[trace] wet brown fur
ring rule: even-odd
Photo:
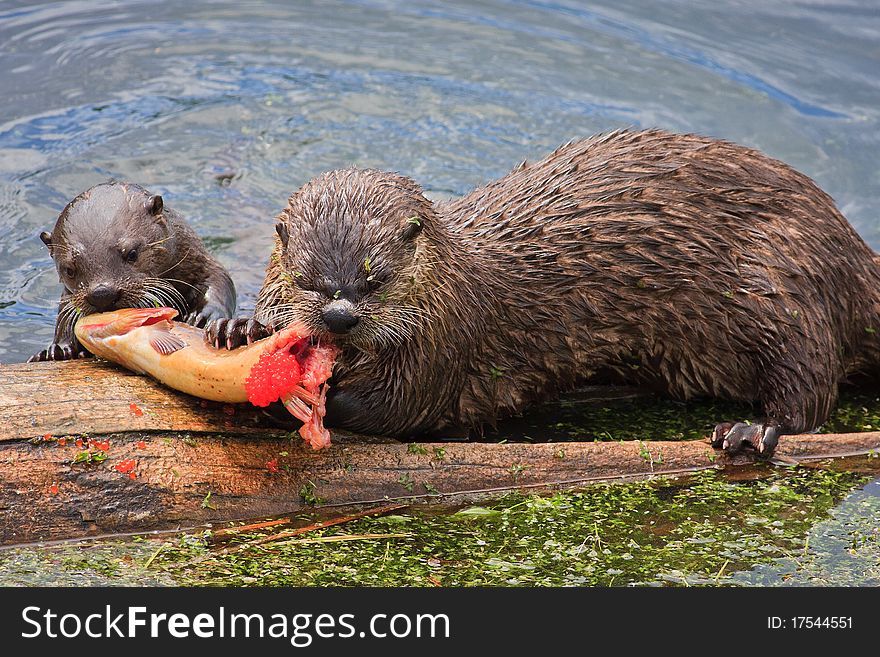
[[[53,345],[34,356],[31,360],[52,360],[69,358],[81,354],[82,350],[73,333],[73,325],[80,315],[99,311],[88,302],[88,293],[98,285],[107,284],[121,292],[113,308],[167,306],[177,308],[182,320],[199,326],[216,317],[234,313],[236,301],[235,287],[225,269],[210,255],[202,242],[179,213],[164,205],[161,198],[133,183],[107,182],[94,186],[74,198],[61,212],[52,231],[41,236],[48,247],[63,286]],[[134,262],[127,262],[124,257],[133,249],[138,254]],[[151,211],[153,199],[158,199],[155,212]]]
[[[878,362],[878,269],[876,257],[823,192],[808,177],[754,150],[716,139],[651,130],[615,132],[568,144],[455,201],[431,204],[413,181],[396,174],[354,169],[324,173],[294,194],[280,217],[290,235],[286,250],[277,238],[255,317],[281,325],[297,317],[321,332],[320,309],[343,286],[363,322],[347,341],[333,378],[339,392],[356,401],[360,411],[343,423],[349,429],[400,436],[476,427],[597,378],[651,386],[681,400],[704,396],[756,402],[764,416],[788,433],[812,429],[825,420],[836,401],[838,381],[855,371],[874,368]],[[415,215],[422,231],[409,239],[402,238]],[[409,317],[394,340],[382,327],[402,325]]]

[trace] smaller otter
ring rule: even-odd
[[[201,327],[214,318],[229,316],[236,308],[236,290],[226,270],[209,254],[204,245],[180,214],[165,206],[162,196],[152,194],[139,185],[122,182],[109,182],[96,185],[74,198],[62,211],[52,232],[44,232],[39,236],[49,249],[63,286],[53,343],[30,358],[28,362],[71,359],[90,355],[75,338],[73,328],[78,315],[132,307],[169,306],[178,310],[183,321]]]

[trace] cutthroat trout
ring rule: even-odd
[[[205,343],[203,330],[174,320],[177,310],[164,308],[126,309],[81,317],[74,327],[79,342],[95,355],[123,366],[137,373],[150,375],[169,387],[205,399],[230,403],[251,402],[259,407],[280,400],[290,412],[304,423],[299,433],[315,450],[330,445],[330,434],[323,426],[327,385],[338,350],[333,345],[313,344],[305,327],[297,324],[291,325],[264,339],[234,350],[217,350]]]

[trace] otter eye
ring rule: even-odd
[[[71,264],[64,266],[63,273],[67,278],[72,279],[75,277],[76,271],[75,267]]]
[[[133,263],[137,261],[139,253],[137,248],[131,248],[124,253],[123,257],[125,261],[129,263]]]

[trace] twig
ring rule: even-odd
[[[144,565],[144,569],[148,569],[152,563],[167,544],[162,543],[149,558]]]
[[[411,537],[413,533],[369,533],[367,534],[339,535],[299,539],[295,539],[283,541],[283,544],[299,544],[322,543],[351,541],[362,540],[400,538]]]
[[[403,504],[394,504],[369,509],[352,514],[314,523],[306,526],[285,531],[269,536],[258,538],[243,544],[233,551],[239,552],[257,545],[289,538],[328,527],[345,523],[367,517],[384,515],[407,506]]]
[[[284,518],[234,527],[223,528],[216,530],[213,534],[213,536],[221,536],[232,533],[232,534],[240,532],[257,530],[288,523],[292,520],[289,518]]]

